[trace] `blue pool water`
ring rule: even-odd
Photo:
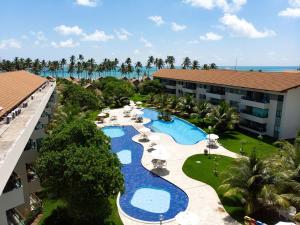
[[[106,135],[110,137],[111,138],[120,137],[124,135],[125,134],[123,130],[121,128],[117,127],[106,127],[101,130],[106,134],[104,135]]]
[[[181,211],[186,210],[188,203],[188,197],[184,191],[171,183],[147,170],[142,166],[141,161],[143,150],[143,146],[133,141],[131,138],[139,133],[131,126],[126,126],[124,127],[109,127],[103,128],[106,134],[111,134],[108,130],[117,128],[123,130],[124,136],[114,137],[111,138],[111,143],[112,151],[117,154],[125,150],[129,150],[131,153],[131,164],[123,164],[122,171],[125,181],[125,192],[120,196],[119,203],[121,208],[127,215],[140,220],[152,222],[158,222],[161,214],[163,215],[165,221],[173,218]]]
[[[173,116],[171,122],[166,122],[158,119],[158,117],[159,113],[157,111],[150,109],[146,109],[142,110],[144,111],[143,117],[152,119],[150,123],[146,124],[146,126],[154,131],[168,134],[173,137],[176,142],[180,144],[187,145],[191,145],[203,140],[206,139],[206,133],[197,127],[190,123],[177,117]]]

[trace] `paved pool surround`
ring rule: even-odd
[[[137,130],[131,126],[123,126],[124,136],[112,137],[111,142],[112,151],[117,154],[126,151],[131,151],[131,163],[122,164],[122,172],[124,176],[125,184],[125,191],[121,195],[119,199],[119,204],[123,212],[131,218],[148,222],[159,222],[160,215],[163,215],[164,220],[169,220],[174,218],[178,213],[187,209],[188,203],[188,197],[184,191],[168,181],[144,168],[144,167],[141,163],[143,152],[143,146],[140,144],[132,140],[133,137],[139,134]],[[110,129],[114,130],[121,127],[105,127],[105,133],[112,134],[107,130]]]
[[[157,142],[157,144],[162,144],[166,146],[171,156],[168,162],[167,168],[168,172],[163,174],[153,170],[153,166],[151,162],[152,158],[150,152],[146,151],[149,147],[149,142],[140,142],[140,134],[136,135],[131,139],[143,146],[143,155],[141,161],[143,166],[148,170],[153,172],[179,187],[188,195],[189,199],[188,210],[196,214],[200,218],[199,225],[239,225],[241,224],[230,217],[223,207],[217,194],[213,188],[206,184],[186,176],[182,170],[182,167],[187,158],[196,154],[203,154],[204,150],[206,147],[206,141],[201,141],[194,145],[183,145],[179,144],[169,135],[162,133],[156,133],[160,138]],[[143,123],[136,123],[129,118],[123,116],[123,108],[111,110],[113,114],[119,115],[116,122],[112,122],[106,117],[103,124],[98,124],[96,123],[99,128],[110,126],[116,123],[122,126],[133,126],[137,130],[145,126],[144,125],[150,122],[150,119],[146,118]],[[124,213],[118,204],[119,215],[124,225],[155,225],[160,224],[157,222],[142,222],[130,217]],[[236,153],[230,151],[219,145],[218,149],[211,149],[211,154],[215,154],[222,155],[234,158],[239,157]],[[170,225],[179,225],[175,220],[170,220],[166,221],[163,221],[163,224]]]

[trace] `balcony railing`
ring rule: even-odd
[[[266,104],[270,102],[268,98],[262,98],[258,99],[247,96],[242,96],[242,99],[250,101],[252,101],[260,103],[265,103]]]
[[[220,95],[225,95],[225,91],[219,91],[211,90],[207,90],[207,93],[215,94]]]
[[[245,122],[240,122],[240,126],[246,127],[247,128],[261,133],[266,132],[266,127],[261,126],[257,126],[257,125]]]
[[[260,118],[268,118],[268,114],[264,115],[257,113],[247,110],[240,110],[240,113],[242,113],[254,116]]]

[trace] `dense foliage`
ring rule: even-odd
[[[71,107],[79,107],[82,111],[93,110],[99,109],[104,107],[103,103],[101,102],[99,97],[98,97],[91,91],[83,88],[82,86],[78,85],[66,80],[62,80],[61,82],[62,82],[64,86],[61,91],[62,103],[62,104],[66,105],[68,104],[73,106]]]
[[[228,130],[233,129],[238,124],[239,120],[238,114],[235,109],[231,107],[224,101],[217,105],[216,106],[204,101],[202,102],[197,102],[191,95],[187,95],[179,97],[173,95],[163,94],[149,94],[146,103],[150,106],[156,107],[162,114],[166,115],[170,113],[183,117],[189,120],[199,126],[203,128],[210,126],[212,127],[211,132],[222,133]]]
[[[139,90],[141,94],[146,95],[151,93],[158,94],[163,92],[164,88],[162,84],[157,80],[149,80],[144,82],[139,85]]]
[[[129,97],[133,96],[135,92],[133,85],[130,82],[112,77],[108,77],[97,80],[94,84],[97,87],[101,90],[105,104],[109,106],[114,108],[117,107],[121,107],[127,104],[129,104]]]
[[[275,143],[278,148],[279,152],[264,160],[258,159],[254,149],[249,158],[245,157],[238,158],[230,168],[224,174],[224,179],[220,188],[225,191],[224,196],[229,197],[234,197],[240,200],[240,205],[244,207],[245,214],[248,215],[265,220],[271,219],[265,216],[268,215],[272,215],[273,219],[277,220],[282,216],[286,217],[291,207],[294,207],[298,213],[300,209],[300,177],[299,173],[300,163],[300,135],[295,141],[294,145],[286,141],[280,141]],[[295,221],[300,219],[300,215],[299,213],[294,217]]]
[[[37,172],[43,186],[47,188],[50,192],[54,193],[67,202],[69,215],[87,223],[96,219],[104,219],[109,215],[108,198],[123,190],[123,178],[120,169],[121,165],[115,154],[111,153],[109,143],[109,139],[91,122],[81,119],[77,119],[67,124],[63,124],[59,126],[46,138],[40,151],[40,156],[37,162]]]
[[[59,60],[47,61],[43,59],[20,58],[16,57],[12,60],[8,60],[4,59],[0,61],[0,71],[28,70],[36,74],[45,75],[48,71],[47,75],[58,77],[58,74],[63,77],[68,76],[75,76],[87,79],[93,79],[104,76],[112,76],[119,72],[126,78],[129,74],[133,74],[139,79],[141,75],[150,76],[150,69],[154,67],[158,70],[164,68],[175,69],[175,56],[168,56],[165,60],[161,58],[155,58],[150,55],[144,65],[139,60],[135,63],[132,62],[131,58],[127,58],[121,65],[118,58],[110,59],[105,58],[102,62],[98,63],[93,58],[87,59],[81,54],[79,54],[78,58],[74,55],[70,56],[69,60],[63,58]],[[182,69],[191,69],[195,70],[202,69],[216,69],[217,67],[215,63],[205,64],[201,67],[198,61],[196,60],[191,61],[190,57],[185,57],[182,64]]]

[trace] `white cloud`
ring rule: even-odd
[[[223,10],[224,12],[229,13],[235,12],[240,10],[242,6],[246,4],[247,2],[247,0],[183,0],[184,3],[189,4],[194,7],[197,7],[206,9],[210,10],[215,8],[219,8]]]
[[[118,31],[117,29],[115,32],[118,38],[118,39],[123,40],[128,40],[129,36],[132,36],[132,33],[128,32],[126,29],[122,28]]]
[[[81,35],[83,33],[82,29],[78,26],[71,26],[61,25],[54,28],[54,30],[60,34],[63,35]]]
[[[187,28],[186,25],[180,25],[174,22],[172,22],[171,25],[171,29],[176,32],[182,31],[186,29]]]
[[[84,6],[93,7],[97,6],[97,0],[76,0],[76,2],[75,0],[76,4]]]
[[[148,48],[151,48],[153,46],[151,42],[150,42],[146,39],[145,38],[141,38],[140,41],[145,44],[143,45]]]
[[[291,7],[286,8],[286,9],[279,12],[278,14],[279,16],[288,17],[296,18],[300,17],[300,0],[289,0],[289,4]]]
[[[277,35],[276,34],[273,30],[269,30],[265,29],[264,31],[260,31],[255,28],[253,24],[243,19],[238,18],[236,15],[226,14],[220,19],[220,22],[232,31],[235,35],[240,36],[251,38],[263,38],[273,36]]]
[[[22,47],[21,45],[21,41],[20,43],[18,40],[11,38],[12,39],[1,40],[0,43],[0,49],[16,48],[17,49],[18,49]]]
[[[161,16],[149,16],[148,19],[152,21],[158,26],[159,26],[165,23],[165,22],[162,18]]]
[[[200,36],[201,41],[202,40],[211,41],[218,41],[223,39],[223,38],[222,36],[212,32],[210,32],[206,33],[204,36]]]
[[[94,33],[88,34],[83,33],[83,37],[82,40],[85,41],[93,41],[104,42],[108,41],[115,38],[114,37],[113,35],[109,35],[107,34],[103,31],[96,30]]]
[[[197,40],[192,40],[187,43],[189,44],[197,44],[201,43]]]
[[[58,42],[51,42],[51,45],[55,48],[73,48],[79,46],[79,42],[75,42],[71,39],[69,39],[65,41],[61,41],[57,43]]]
[[[140,50],[139,49],[135,49],[134,52],[135,55],[139,55],[140,54]]]
[[[289,0],[289,4],[293,7],[300,7],[300,0]]]
[[[280,16],[289,17],[293,17],[295,18],[300,17],[300,7],[298,8],[287,8],[284,10],[279,12],[278,15]]]

